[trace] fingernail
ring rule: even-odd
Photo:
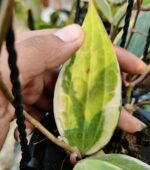
[[[147,125],[142,122],[141,123],[141,131],[147,127]]]
[[[61,29],[52,35],[58,36],[57,37],[66,42],[69,42],[74,41],[80,37],[81,34],[82,36],[83,31],[81,27],[80,26],[76,24],[72,24],[72,25],[65,27]]]

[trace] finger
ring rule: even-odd
[[[52,110],[53,108],[53,100],[52,96],[51,98],[48,96],[43,94],[35,104],[34,106],[39,110],[42,112],[48,112]]]
[[[2,91],[0,89],[0,118],[3,118],[5,115],[6,109],[7,111],[8,102]]]
[[[38,76],[37,76],[31,81],[23,88],[21,93],[22,95],[23,103],[27,105],[31,105],[30,106],[35,104],[35,103],[39,98],[41,95],[43,91],[44,87],[43,75],[42,74]]]
[[[32,79],[36,76],[51,68],[57,67],[62,64],[69,58],[71,57],[76,50],[80,47],[82,43],[84,38],[84,34],[82,29],[79,25],[74,24],[61,29],[57,32],[48,36],[39,36],[31,38],[17,44],[16,46],[18,55],[18,65],[21,73],[20,78],[22,85],[25,85]],[[2,74],[5,79],[6,83],[10,85],[9,78],[9,71],[7,61],[7,56],[6,51],[2,53],[1,62],[2,65],[1,70]]]
[[[6,117],[4,117],[2,118],[4,119],[0,118],[0,150],[1,150],[3,145],[5,141],[10,127],[10,123]]]
[[[44,73],[43,77],[44,79],[44,93],[48,96],[53,97],[55,85],[57,80],[57,78],[59,74],[60,69],[53,69],[55,70],[50,70]]]
[[[0,93],[0,151],[2,147],[7,136],[7,134],[9,130],[10,123],[8,118],[9,114],[9,113],[7,112],[8,102],[5,97],[3,93],[2,92],[1,90]]]
[[[123,72],[126,72],[132,74],[141,74],[145,72],[148,66],[140,59],[135,56],[135,55],[120,47],[114,45],[114,49],[116,53],[120,67]]]
[[[10,127],[10,123],[13,118],[14,120],[14,111],[13,107],[9,104],[8,103],[8,102],[1,91],[0,92],[0,151],[4,143],[8,133]]]
[[[34,108],[29,107],[25,109],[28,111],[26,112],[30,113],[33,118],[40,122],[42,120],[43,116],[38,110]],[[26,129],[27,136],[28,136],[33,133],[33,132],[36,128],[34,125],[27,121],[25,121]],[[20,141],[19,136],[19,132],[17,127],[14,132],[14,136],[17,142],[19,142]]]
[[[43,29],[41,30],[27,31],[26,32],[16,33],[16,42],[20,42],[30,38],[38,36],[42,36],[46,35],[49,36],[51,34],[56,33],[54,32],[58,31],[58,29]]]
[[[134,133],[138,131],[141,131],[145,126],[142,122],[133,116],[123,108],[119,119],[118,127],[124,131],[128,132],[129,133]]]
[[[38,100],[37,99],[35,104],[33,105],[37,106],[35,107],[42,111],[51,111],[53,107],[53,102],[54,90],[55,86],[59,71],[59,69],[53,69],[55,70],[51,70],[44,72],[43,76],[44,82],[44,88],[43,93]]]

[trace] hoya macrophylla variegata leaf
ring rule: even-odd
[[[91,157],[91,159],[94,159],[103,161],[108,162],[122,169],[123,170],[150,170],[150,166],[147,164],[137,159],[126,155],[120,154],[107,154],[102,156],[96,157]]]
[[[78,163],[77,164],[73,170],[122,170],[122,169],[108,162],[103,161],[99,160],[90,159],[86,159],[84,160],[83,160]]]
[[[126,155],[116,154],[107,154],[109,155],[105,155],[97,157],[91,157],[81,161],[78,163],[77,164],[73,170],[150,170],[150,166],[147,164],[146,164],[139,160],[132,157]]]
[[[83,28],[85,33],[85,38],[84,42],[82,46],[76,54],[68,61],[64,64],[58,78],[55,89],[54,102],[54,113],[57,126],[60,134],[65,140],[69,145],[78,147],[82,155],[89,155],[99,150],[107,144],[111,137],[117,125],[120,112],[121,102],[121,87],[120,74],[118,65],[116,57],[113,50],[112,45],[101,21],[95,8],[93,0],[91,1],[89,7],[87,15],[83,24]]]

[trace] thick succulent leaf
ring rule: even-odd
[[[124,2],[124,0],[108,0],[108,2],[115,4],[125,3]]]
[[[96,158],[95,156],[95,159],[100,160],[102,160],[110,163],[124,170],[150,170],[150,166],[139,160],[132,157],[126,155],[116,154],[107,154],[109,155],[100,156],[102,157],[98,157]]]
[[[127,3],[125,3],[125,4],[121,6],[114,16],[113,19],[112,25],[113,24],[115,26],[123,27],[124,25],[125,16],[124,18],[126,11],[127,7]]]
[[[80,162],[75,166],[73,170],[122,170],[122,169],[110,163],[104,161],[98,160],[86,159]]]
[[[97,6],[102,13],[103,13],[107,20],[111,23],[112,21],[112,14],[111,9],[109,3],[105,0],[95,0],[95,1],[97,5]]]
[[[147,164],[146,164],[139,160],[132,157],[126,155],[116,154],[110,154],[106,155],[97,157],[91,157],[79,162],[75,167],[73,170],[150,170],[150,166]]]
[[[72,58],[63,66],[56,84],[54,99],[54,112],[57,126],[60,133],[66,140],[71,146],[77,146],[83,155],[87,155],[96,152],[108,143],[117,125],[120,111],[121,101],[121,87],[120,74],[118,65],[116,57],[113,50],[112,45],[101,21],[94,6],[93,1],[90,2],[89,10],[84,22],[83,27],[85,34],[85,40],[83,45],[73,58]]]
[[[136,25],[136,29],[137,33],[134,33],[134,34],[128,48],[129,51],[133,53],[139,57],[141,57],[143,54],[146,41],[149,28],[150,28],[150,12],[144,12],[139,18]]]
[[[150,21],[149,23],[150,17],[150,12],[144,12],[142,13],[141,13],[138,19],[136,26],[135,33],[134,33],[129,45],[127,49],[134,54],[139,57],[141,57],[143,55],[144,51],[144,49],[148,33],[148,32],[150,25]],[[120,45],[121,35],[122,35],[122,31],[121,31],[116,38],[114,43]],[[132,19],[131,22],[128,35],[127,38],[127,43],[129,38],[131,28],[133,24]]]
[[[144,0],[142,4],[142,7],[150,7],[150,0]]]
[[[39,21],[41,17],[40,15],[41,13],[41,1],[39,0],[17,0],[16,3],[17,5],[18,3],[18,6],[16,10],[17,16],[21,17],[21,18],[25,19],[25,17],[27,14],[27,10],[30,9],[32,10],[34,18],[35,21]]]

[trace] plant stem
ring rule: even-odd
[[[78,149],[79,148],[69,146],[69,145],[63,142],[57,138],[52,134],[39,122],[30,115],[25,111],[23,111],[23,114],[28,121],[32,124],[43,134],[50,140],[54,143],[70,153],[70,154],[75,153],[76,153],[79,159],[81,159],[81,155]],[[1,72],[0,74],[0,88],[5,96],[12,105],[13,105],[13,97],[11,93],[9,91],[7,87],[2,78]]]
[[[127,86],[126,99],[126,104],[130,104],[132,95],[132,91],[135,86],[145,79],[145,77],[149,74],[150,70],[150,64],[144,74],[143,73],[140,77],[133,81],[129,83],[128,88]]]
[[[118,29],[121,22],[124,18],[126,14],[126,11],[121,17],[118,22],[116,26],[112,25],[111,27],[111,31],[110,36],[113,43],[114,41],[114,40],[118,32]]]
[[[79,158],[81,158],[81,156],[78,149],[76,147],[72,147],[67,144],[63,142],[57,138],[46,129],[40,122],[35,119],[25,111],[23,111],[23,114],[28,121],[32,124],[43,134],[50,140],[54,143],[70,153],[70,154],[73,153],[77,153]]]
[[[14,0],[4,0],[1,2],[0,13],[0,53],[1,51],[2,43],[6,36],[6,35],[9,25],[12,15],[13,6],[14,2]]]
[[[144,7],[140,8],[140,11],[146,11],[144,12],[149,11],[150,11],[150,7]],[[138,10],[137,7],[134,7],[135,10]]]
[[[127,88],[126,98],[126,102],[128,105],[131,101],[131,99],[133,87],[130,83],[129,86]]]
[[[136,106],[137,106],[150,105],[150,101],[148,99],[147,101],[143,101],[136,104]]]
[[[138,78],[130,83],[132,87],[134,87],[138,84],[145,79],[145,77],[149,74],[150,70],[150,65],[149,65],[146,71],[144,72],[146,73],[144,73]]]

